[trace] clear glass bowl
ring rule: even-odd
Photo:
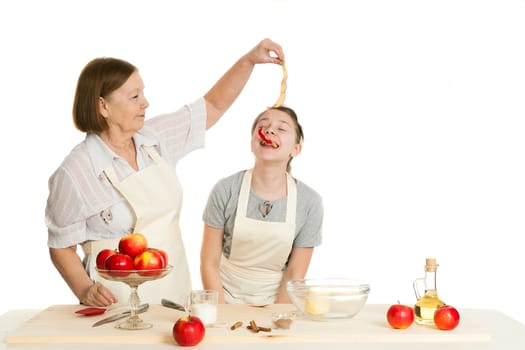
[[[172,266],[169,265],[165,268],[158,269],[138,270],[115,270],[97,269],[98,274],[105,279],[115,281],[119,281],[127,284],[131,286],[131,287],[135,287],[145,282],[151,281],[162,278],[166,275],[172,270]]]
[[[138,317],[140,300],[138,293],[138,287],[143,283],[156,280],[165,277],[172,269],[173,265],[168,265],[166,268],[145,270],[115,270],[97,269],[98,274],[105,279],[113,281],[118,281],[127,284],[130,288],[130,295],[129,299],[130,309],[130,317],[124,322],[117,325],[117,328],[131,330],[138,330],[150,328],[154,325],[144,322]]]
[[[330,278],[326,279],[301,279],[288,281],[287,286],[288,293],[293,303],[305,318],[321,321],[343,319],[350,319],[360,312],[366,303],[370,290],[370,283],[360,280],[337,278]]]

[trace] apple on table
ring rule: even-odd
[[[460,316],[458,310],[452,306],[448,305],[443,305],[437,309],[434,313],[434,322],[436,327],[441,330],[451,330],[457,327],[460,320]]]
[[[404,305],[399,303],[397,304],[391,305],[387,311],[387,316],[386,314],[387,321],[392,328],[399,329],[405,329],[409,327],[413,324],[414,320],[414,311],[412,307],[408,305]]]
[[[205,327],[202,321],[196,316],[190,315],[186,315],[179,318],[175,323],[172,330],[172,334],[175,341],[178,345],[183,346],[195,346],[201,342],[205,335]]]

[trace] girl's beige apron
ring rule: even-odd
[[[145,235],[150,247],[155,247],[165,250],[168,255],[169,264],[174,266],[172,271],[162,279],[146,282],[139,286],[138,291],[141,302],[159,304],[162,298],[167,298],[182,303],[186,302],[191,290],[191,280],[185,251],[180,231],[179,224],[180,209],[182,204],[182,189],[176,176],[170,169],[166,161],[151,147],[145,147],[146,151],[154,161],[151,165],[119,181],[112,166],[104,170],[106,175],[112,184],[128,201],[136,216],[136,221],[134,232],[139,232]],[[90,276],[110,288],[117,298],[119,303],[127,303],[130,295],[130,287],[123,283],[105,280],[98,275],[95,269],[96,265],[96,256],[100,250],[107,248],[114,249],[118,247],[118,239],[94,241],[83,244],[84,252],[92,254],[87,267]]]
[[[287,205],[285,222],[266,222],[246,217],[251,185],[252,173],[251,169],[244,174],[239,197],[232,239],[232,244],[229,259],[222,254],[220,272],[224,290],[225,303],[244,303],[258,305],[264,305],[274,303],[277,296],[284,268],[290,253],[295,235],[296,201],[296,184],[292,177],[287,173]]]

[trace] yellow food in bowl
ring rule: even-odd
[[[305,301],[305,312],[312,315],[321,315],[330,312],[330,299],[322,297],[331,295],[329,292],[317,291],[308,291],[308,296]]]

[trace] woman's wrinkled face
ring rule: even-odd
[[[106,119],[110,130],[117,131],[121,133],[134,133],[143,127],[145,118],[145,111],[149,104],[144,95],[144,84],[138,72],[134,72],[122,86],[116,90],[112,92],[109,96],[100,98],[100,112]]]
[[[296,140],[297,137],[293,120],[288,114],[282,111],[273,109],[269,109],[259,118],[252,136],[252,151],[257,158],[266,159],[282,160],[287,162],[290,157],[294,157],[299,154],[301,147]],[[258,133],[260,127],[265,138],[273,143],[273,146],[262,140]]]

